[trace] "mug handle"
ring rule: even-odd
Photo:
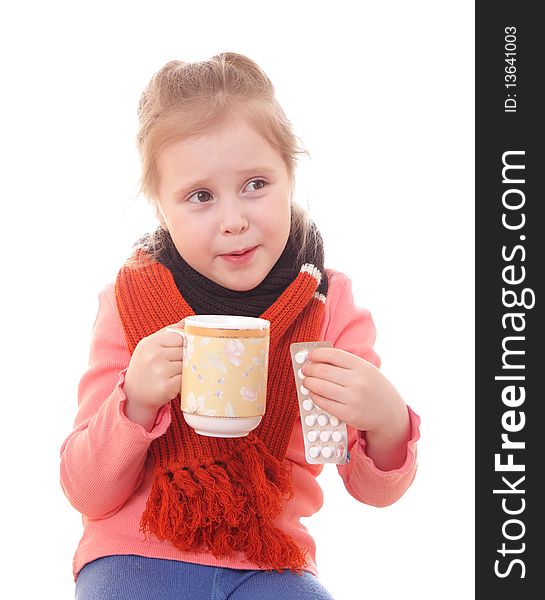
[[[185,331],[182,331],[184,330],[173,327],[166,327],[165,330],[166,331],[175,333],[181,336],[183,340],[183,346],[185,347],[187,344],[187,337]]]

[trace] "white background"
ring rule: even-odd
[[[394,506],[378,509],[359,504],[347,494],[332,464],[319,479],[325,492],[325,507],[306,523],[316,538],[321,579],[338,600],[357,598],[466,599],[473,597],[474,409],[473,377],[474,29],[473,2],[396,1],[386,2],[255,2],[50,2],[4,3],[0,13],[2,222],[2,407],[2,537],[4,549],[2,586],[12,598],[73,598],[71,560],[81,531],[79,516],[63,496],[58,479],[59,449],[75,417],[77,384],[85,368],[98,291],[114,277],[132,242],[154,224],[143,198],[137,198],[136,107],[141,91],[153,73],[170,59],[201,60],[226,49],[247,54],[262,66],[275,84],[280,101],[312,157],[301,164],[298,197],[324,233],[328,266],[344,271],[352,278],[356,302],[370,309],[378,331],[377,346],[383,370],[422,419],[418,474],[411,489]]]

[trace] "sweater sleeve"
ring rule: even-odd
[[[162,407],[150,432],[127,418],[124,413],[126,398],[123,389],[124,377],[130,358],[121,323],[116,309],[114,288],[112,284],[99,294],[99,306],[92,332],[88,367],[80,381],[78,389],[78,409],[73,430],[61,446],[60,476],[61,486],[70,503],[84,516],[95,519],[104,518],[116,512],[134,492],[142,482],[148,448],[152,441],[166,431],[170,422],[170,404]]]
[[[397,501],[410,486],[415,476],[417,465],[417,441],[419,437],[420,418],[407,406],[410,421],[411,433],[404,464],[396,470],[384,471],[377,468],[372,460],[365,452],[365,438],[364,433],[348,426],[348,446],[351,460],[346,464],[336,466],[348,492],[360,502],[379,507],[390,505]],[[322,339],[331,341],[334,346],[352,353],[380,367],[380,359],[374,350],[376,331],[369,311],[354,305],[351,282],[347,276],[339,272],[329,271],[329,287],[322,335]]]

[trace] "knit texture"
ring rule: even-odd
[[[180,409],[180,396],[171,402],[172,422],[166,434],[152,442],[150,449],[154,462],[154,480],[141,523],[141,530],[171,543],[181,550],[201,551],[206,548],[216,557],[230,556],[234,551],[241,551],[254,563],[265,569],[300,571],[306,564],[305,551],[273,523],[292,494],[290,474],[283,460],[298,411],[289,347],[292,342],[317,340],[321,326],[325,296],[316,292],[322,277],[320,270],[312,264],[305,264],[279,298],[260,315],[271,322],[268,384],[267,389],[267,410],[258,428],[244,438],[215,438],[198,435],[186,424]],[[116,297],[129,351],[133,352],[140,339],[195,312],[180,293],[172,274],[164,265],[147,258],[141,249],[134,265],[122,267],[116,279]]]
[[[170,270],[179,291],[196,314],[242,314],[253,317],[258,317],[277,300],[288,284],[296,278],[302,265],[306,263],[314,265],[323,272],[324,258],[323,241],[320,233],[315,224],[311,223],[301,257],[297,261],[302,245],[301,234],[292,229],[283,252],[266,278],[253,289],[246,291],[239,291],[226,288],[204,277],[189,265],[178,252],[169,233],[161,228],[140,240],[140,245],[147,250],[152,249],[156,260]],[[327,292],[328,280],[324,275],[319,283],[317,291],[325,296]]]

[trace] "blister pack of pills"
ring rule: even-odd
[[[290,347],[302,425],[306,459],[309,464],[321,464],[328,463],[343,464],[349,462],[349,454],[347,448],[347,429],[346,424],[318,407],[311,399],[308,391],[304,386],[304,379],[301,369],[308,359],[308,354],[317,347],[332,347],[331,342],[322,341],[318,342],[303,342],[293,343]]]

